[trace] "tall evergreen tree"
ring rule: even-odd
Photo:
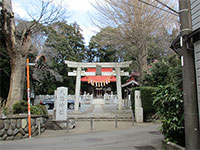
[[[47,60],[47,65],[48,69],[51,69],[51,71],[47,71],[45,72],[41,70],[39,72],[38,70],[34,72],[35,79],[39,79],[42,84],[39,84],[39,87],[34,90],[36,90],[36,94],[53,94],[54,91],[57,87],[62,86],[69,87],[69,93],[73,95],[74,91],[75,79],[73,79],[66,74],[70,71],[69,69],[64,62],[66,60],[81,62],[84,60],[85,56],[85,48],[83,40],[83,37],[80,31],[82,31],[81,30],[77,23],[72,24],[70,25],[68,24],[64,21],[60,22],[56,22],[51,25],[47,26],[45,30],[44,29],[45,33],[46,41],[45,39],[43,54],[46,56]],[[57,73],[57,75],[54,74]]]

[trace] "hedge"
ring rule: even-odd
[[[153,93],[155,93],[156,89],[155,87],[150,87],[142,86],[144,87],[140,87],[132,88],[131,94],[132,100],[131,98],[132,104],[132,108],[134,113],[134,109],[135,107],[134,106],[135,90],[140,90],[141,94],[141,98],[142,104],[143,109],[144,121],[147,121],[147,119],[152,118],[150,117],[156,113],[156,109],[154,105],[153,106],[154,97]]]

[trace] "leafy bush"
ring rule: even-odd
[[[178,59],[174,56],[166,58],[165,58],[161,61],[152,64],[152,68],[148,70],[148,71],[144,76],[142,83],[143,85],[150,86],[158,87],[158,88],[155,93],[154,98],[154,104],[157,109],[157,113],[160,117],[162,124],[162,133],[163,133],[166,140],[167,141],[169,141],[177,143],[180,145],[184,146],[184,126],[183,97],[181,89],[182,89],[182,75],[180,59]]]
[[[35,105],[31,106],[30,110],[31,108],[31,114],[36,115],[42,115],[43,112],[41,111],[43,110],[39,109],[41,108]]]
[[[28,107],[28,103],[24,100],[20,100],[18,101],[12,106],[12,110],[14,114],[25,113],[27,113],[28,112],[27,107]]]
[[[17,101],[13,106],[13,113],[16,114],[23,113],[27,113],[28,111],[28,105],[27,101],[21,100],[19,101]],[[43,106],[39,104],[38,105],[34,105],[30,107],[31,111],[31,114],[36,115],[47,115],[47,111],[45,107],[46,106]]]
[[[153,104],[154,96],[153,94],[156,90],[156,88],[152,87],[136,87],[138,88],[133,88],[132,91],[131,95],[132,99],[132,107],[134,112],[134,102],[135,94],[134,96],[135,90],[140,90],[141,94],[142,105],[144,114],[144,119],[145,121],[150,117],[155,114],[156,110],[154,105]]]
[[[165,86],[161,86],[156,90],[155,95],[154,105],[157,109],[157,113],[160,117],[162,124],[162,128],[161,130],[167,142],[168,141],[169,141],[180,144],[180,145],[184,145],[184,119],[183,100],[183,95],[181,90],[171,85],[167,85]]]
[[[38,105],[34,105],[37,106],[39,108],[42,113],[42,115],[48,115],[48,114],[47,110],[45,106],[40,104],[36,104]]]

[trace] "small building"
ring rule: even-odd
[[[139,86],[139,84],[136,80],[135,78],[139,77],[141,75],[137,72],[132,72],[129,77],[127,81],[125,82],[127,83],[122,84],[122,88],[123,94],[124,99],[128,99],[128,95],[130,95],[130,93],[133,87]]]

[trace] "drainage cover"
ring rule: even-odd
[[[151,131],[149,132],[150,134],[161,135],[161,132],[159,131]]]
[[[90,142],[100,142],[104,140],[100,138],[88,138],[86,139],[85,140],[85,141]]]
[[[136,146],[135,148],[138,150],[156,150],[155,147],[151,146]]]

